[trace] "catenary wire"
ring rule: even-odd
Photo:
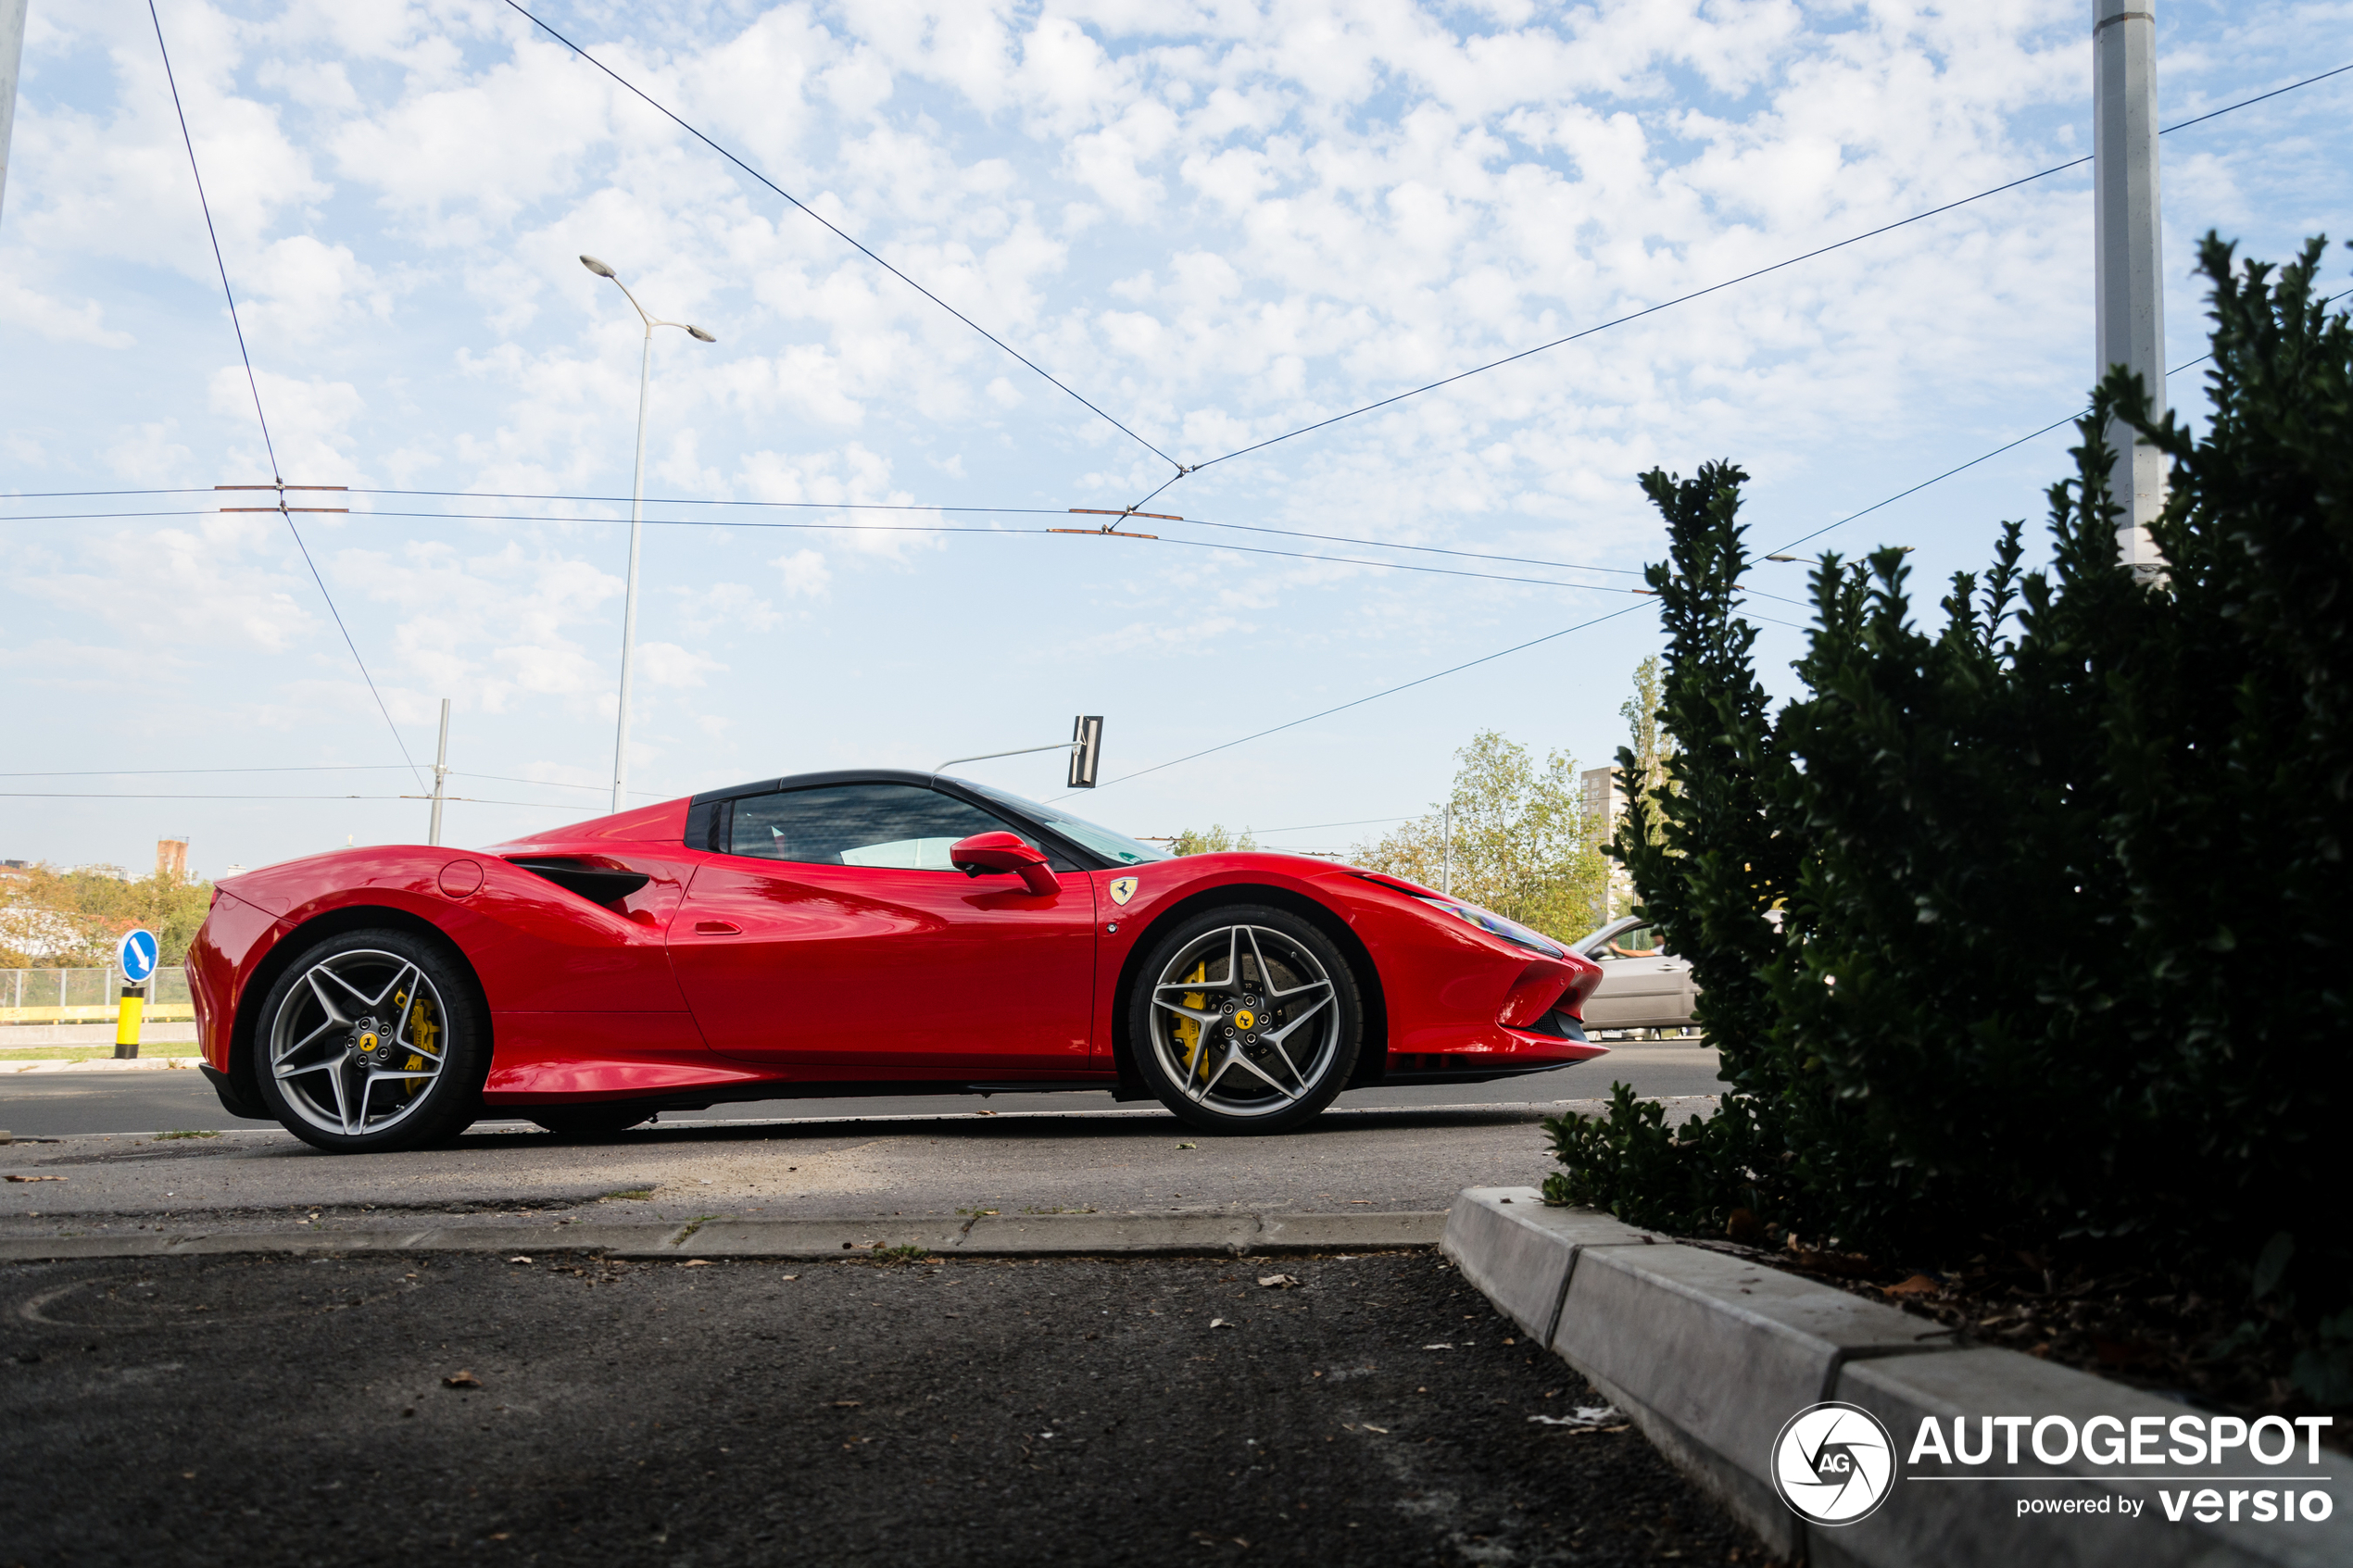
[[[152,21],[173,104],[226,299],[275,483],[283,485],[283,474],[276,458],[256,377],[205,190],[155,1],[148,0]],[[420,784],[423,781],[382,697],[290,512],[285,510],[283,488],[279,489],[279,509],[387,725]]]
[[[216,794],[117,792],[52,792],[0,791],[0,798],[202,800],[246,801],[258,800],[327,800],[404,801],[433,798],[429,796],[403,795],[318,794]],[[445,803],[479,803],[556,810],[577,810],[575,804],[487,799],[444,796]]]
[[[1449,548],[1185,517],[1188,525],[1422,553],[1434,553],[1504,563],[1639,576],[1640,571]],[[925,511],[978,515],[1069,516],[1068,508],[880,503],[749,500],[689,497],[648,497],[645,505],[733,507],[826,510]],[[629,497],[551,494],[353,488],[349,495],[624,504]]]
[[[732,164],[796,207],[900,280],[1131,439],[1182,471],[1183,466],[1164,452],[889,262],[609,67],[514,0],[505,0],[512,9]]]
[[[1575,332],[1255,443],[1191,466],[1186,472],[1196,471],[1265,448],[1609,330],[1987,198],[2093,162],[2086,157],[2049,168],[1723,281]],[[2167,134],[2352,70],[2350,63],[2159,130],[2159,135]]]
[[[204,774],[300,772],[344,771],[406,771],[401,764],[376,765],[321,765],[284,767],[152,769],[95,769],[84,770],[0,772],[0,778],[138,777],[145,776],[178,776]]]
[[[1607,584],[1571,583],[1393,561],[1300,551],[1289,551],[1209,540],[1186,539],[1162,535],[1142,542],[1400,571],[1558,588],[1617,592]],[[868,524],[691,519],[643,519],[646,527],[734,528],[812,532],[942,533],[1040,538],[1059,533],[1093,534],[1095,530],[1020,529],[938,524]],[[509,522],[616,525],[626,520],[598,517],[570,517],[530,514],[379,510],[351,512],[350,517]],[[8,521],[57,521],[148,516],[196,516],[212,514],[203,510],[179,513],[30,514],[1,520]],[[1629,574],[1618,570],[1538,561],[1563,570]],[[1511,559],[1449,551],[1471,558]]]
[[[1179,520],[1190,526],[1321,541],[1478,560],[1623,576],[1642,576],[1639,570],[1505,555],[1192,518]],[[747,501],[686,497],[648,498],[643,505],[777,508],[833,511],[937,512],[941,514],[1069,517],[1069,508],[1013,508],[912,504]],[[354,495],[406,495],[496,500],[549,500],[588,504],[624,501],[623,497],[511,493],[418,491],[352,488],[343,493]],[[567,517],[525,513],[485,513],[377,510],[351,515],[449,520],[611,523],[621,519]],[[0,515],[0,521],[98,521],[210,516],[213,508],[132,511]],[[860,525],[824,524],[703,523],[689,520],[648,520],[650,525],[806,528],[820,531],[849,531]],[[1043,533],[1090,533],[1094,530],[1017,530],[917,525],[898,532],[992,533],[1013,535]]]
[[[248,383],[249,391],[272,471],[273,481],[282,478],[247,345],[242,332],[242,326],[202,181],[201,174],[155,1],[148,0],[151,19],[167,77],[167,82],[189,160],[208,232]]]
[[[1328,715],[1379,699],[1509,655],[1569,633],[1629,613],[1644,606],[1638,604],[1574,626],[1420,678],[1270,729],[1104,782],[1105,785],[1121,783],[1218,752]],[[2047,426],[1905,490],[1780,547],[1775,553],[1780,553],[1931,486],[1956,474],[2081,418],[2080,413]],[[2212,357],[2208,354],[2200,356],[2168,371],[2168,377],[2192,368]],[[1792,623],[1752,614],[1750,618],[1800,631],[1811,630]],[[2343,295],[2327,296],[2313,303],[2320,307],[2333,302]],[[1055,798],[1067,800],[1075,791]],[[1294,830],[1268,829],[1269,833]]]
[[[1123,783],[1202,758],[1433,682],[1653,606],[1652,601],[1644,600],[1560,630],[1336,706],[1107,781],[1101,787]],[[1068,792],[1055,799],[1068,799],[1076,792]]]
[[[1969,460],[1896,494],[1780,546],[1767,554],[1783,553],[1976,466],[2082,419],[2091,411],[2088,407]],[[2167,370],[2167,380],[2201,364],[2212,358],[2210,350]],[[2343,291],[2310,302],[2311,308],[2324,308],[2353,291]]]

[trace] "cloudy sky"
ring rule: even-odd
[[[2090,171],[2074,170],[1256,452],[1239,448],[2090,152],[2089,15],[2083,0],[1904,4],[1130,3],[532,4],[601,63],[1008,345],[996,345],[497,0],[157,1],[284,479],[352,487],[349,513],[298,520],[343,630],[282,518],[212,509],[271,472],[144,0],[33,0],[0,232],[0,510],[10,548],[0,609],[10,792],[0,813],[0,857],[144,864],[157,835],[189,834],[199,871],[424,834],[418,775],[448,696],[457,794],[448,836],[478,844],[596,811],[610,771],[640,325],[623,296],[575,259],[601,256],[655,312],[718,337],[655,336],[632,784],[647,800],[774,773],[863,763],[907,766],[1063,739],[1075,712],[1107,715],[1107,782],[1622,610],[1523,653],[1097,791],[1080,809],[1139,834],[1226,822],[1299,847],[1341,847],[1429,802],[1474,731],[1605,761],[1632,666],[1657,644],[1632,575],[1661,546],[1633,475],[1730,457],[1751,470],[1754,543],[1770,549],[2070,413],[2093,378]],[[2210,226],[2274,258],[2309,233],[2353,234],[2352,73],[2164,139],[2170,360],[2202,350],[2192,245]],[[2170,124],[2353,60],[2353,3],[2159,6],[2161,107]],[[1820,546],[1915,545],[1922,587],[1982,560],[2000,518],[2036,515],[2067,441],[2054,434],[1825,536]],[[1206,466],[1156,494],[1154,542],[1042,533],[1152,495],[1181,464]],[[961,770],[1017,791],[1060,793],[1051,755]],[[1768,669],[1794,656],[1803,608],[1760,597]],[[1793,565],[1758,583],[1802,598]]]

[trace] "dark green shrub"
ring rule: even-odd
[[[1919,1255],[1977,1248],[1986,1234],[2160,1253],[2312,1321],[2353,1306],[2353,1237],[2337,1208],[2352,1054],[2353,884],[2345,860],[2353,804],[2353,328],[2313,300],[2321,241],[2274,279],[2209,236],[2201,261],[2212,286],[2214,420],[2203,437],[2147,421],[2138,383],[2111,377],[2082,426],[2076,476],[2050,490],[2051,566],[2022,573],[2020,525],[2005,527],[1987,572],[1955,577],[1936,631],[1915,628],[1902,552],[1820,560],[1802,696],[1775,715],[1756,678],[1735,591],[1745,567],[1737,468],[1711,464],[1687,483],[1654,470],[1642,483],[1670,525],[1669,561],[1651,569],[1670,638],[1663,716],[1681,745],[1673,789],[1652,797],[1664,834],[1618,835],[1647,914],[1693,962],[1702,1018],[1734,1085],[1717,1116],[1679,1132],[1624,1095],[1604,1118],[1553,1125],[1564,1168],[1549,1191],[1662,1228],[1720,1233],[1732,1208],[1850,1246]],[[2119,569],[2101,431],[2113,409],[2171,454],[2175,488],[2156,533],[2171,571],[2154,591]]]

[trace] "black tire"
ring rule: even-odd
[[[533,1107],[523,1112],[524,1117],[549,1133],[567,1138],[590,1139],[610,1137],[655,1118],[655,1108],[641,1102],[622,1101]]]
[[[340,1154],[413,1149],[454,1138],[479,1116],[491,1045],[488,1010],[472,976],[443,945],[398,929],[365,929],[325,937],[303,948],[264,997],[254,1037],[253,1073],[263,1103],[288,1131],[322,1150]]]
[[[1218,1134],[1270,1134],[1293,1129],[1319,1114],[1346,1085],[1361,1049],[1363,1011],[1356,976],[1336,945],[1314,922],[1282,909],[1250,905],[1213,908],[1185,919],[1155,937],[1127,999],[1128,1041],[1136,1070],[1163,1104],[1197,1129]]]

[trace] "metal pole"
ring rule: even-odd
[[[441,842],[448,734],[451,701],[446,697],[441,701],[438,742],[428,838],[428,845],[438,846]]]
[[[623,628],[614,779],[610,809],[615,814],[623,809],[625,797],[626,757],[630,714],[632,667],[638,585],[642,505],[642,483],[652,322],[647,320],[641,363],[640,406],[637,423]]]
[[[2166,410],[2158,119],[2153,0],[2094,0],[2096,373],[2103,378],[2117,365],[2138,374],[2148,393],[2150,415],[2160,420]],[[2164,456],[2120,420],[2111,422],[2105,438],[2118,454],[2111,474],[2112,495],[2122,509],[2117,531],[2120,562],[2142,580],[2156,581],[2165,565],[2147,529],[2166,500]]]
[[[17,94],[29,0],[0,0],[0,201],[5,198],[10,136]]]

